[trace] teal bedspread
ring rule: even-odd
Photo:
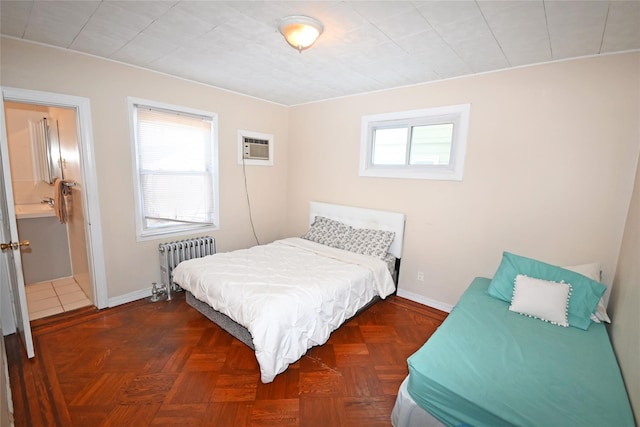
[[[614,426],[619,427],[634,426],[633,416],[620,372],[604,324],[593,324],[585,331],[572,327],[564,328],[508,311],[509,304],[488,295],[489,279],[476,277],[447,319],[425,345],[408,359],[409,369],[408,392],[417,403],[446,425],[453,426],[495,427],[502,426]]]

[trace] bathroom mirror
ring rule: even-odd
[[[39,178],[46,183],[53,184],[55,178],[64,179],[61,162],[61,152],[58,134],[58,130],[57,121],[45,117],[36,124],[35,129],[35,141],[34,145]]]

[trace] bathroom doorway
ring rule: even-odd
[[[87,257],[87,244],[83,211],[82,176],[80,168],[77,129],[76,109],[35,104],[5,101],[4,106],[12,185],[19,239],[31,243],[21,251],[29,317],[33,320],[92,305],[94,298]],[[56,186],[55,180],[62,180]]]
[[[53,187],[49,184],[42,184],[33,179],[28,183],[29,179],[18,171],[18,183],[5,183],[6,201],[12,201],[14,209],[12,220],[15,229],[24,230],[31,229],[29,233],[35,237],[34,246],[40,238],[41,250],[48,244],[53,244],[57,255],[68,257],[68,277],[63,272],[62,280],[72,278],[90,303],[101,309],[108,305],[99,206],[97,198],[97,184],[91,126],[90,104],[87,98],[36,91],[2,87],[3,98],[2,111],[11,116],[14,110],[24,115],[29,112],[40,114],[45,110],[49,119],[57,125],[57,134],[60,144],[60,160],[58,164],[67,174],[62,177],[69,185],[69,220],[62,225],[56,217],[50,217],[50,211],[45,211],[45,216],[33,210],[52,209],[40,202],[50,197],[46,190]],[[29,170],[32,177],[37,175],[37,161],[32,154],[29,160],[17,160],[18,167],[10,166],[12,182],[14,177],[13,169]],[[11,297],[13,304],[20,304],[20,298],[15,297],[15,291],[11,291],[15,284],[11,282],[10,286],[3,285],[0,289],[3,298]],[[56,237],[48,237],[53,225],[62,226],[66,234],[67,247],[63,237],[59,246]],[[54,223],[33,224],[24,227],[15,225],[23,220],[38,220],[42,218],[54,218]],[[2,137],[2,144],[8,151],[10,127],[9,119],[2,115],[6,131]],[[49,268],[42,268],[32,274],[28,265],[23,270],[27,279],[46,272]],[[56,287],[71,285],[70,281],[60,283],[52,280],[50,284],[56,294]],[[35,252],[36,247],[32,246],[31,253],[24,251],[21,258],[26,259]],[[13,313],[26,312],[26,307],[15,307]],[[71,298],[57,298],[66,300],[68,308],[73,306]],[[6,318],[3,311],[3,330]],[[15,325],[7,331],[2,331],[9,334]],[[72,289],[61,290],[61,294]],[[22,132],[30,132],[27,127]],[[50,264],[52,275],[54,267]],[[15,319],[16,323],[20,323],[20,319]],[[27,165],[21,162],[32,163]]]

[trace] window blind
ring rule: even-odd
[[[214,195],[212,142],[213,123],[210,117],[192,115],[141,105],[135,105],[135,120],[137,151],[137,160],[144,230],[187,227],[191,225],[212,225],[214,216]]]

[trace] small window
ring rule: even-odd
[[[448,180],[462,180],[470,109],[470,104],[365,116],[362,119],[362,132],[360,176]]]
[[[139,240],[155,236],[191,232],[197,230],[217,228],[219,215],[218,202],[217,147],[217,114],[129,98],[129,107],[132,120],[134,172],[134,186],[136,198],[136,232]]]

